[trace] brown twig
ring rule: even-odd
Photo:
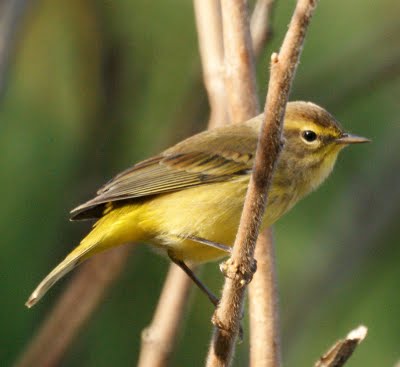
[[[211,112],[208,127],[211,128],[227,122],[226,101],[223,67],[223,53],[221,15],[220,3],[213,0],[194,0],[195,13],[204,81],[208,95]],[[142,346],[139,359],[139,366],[149,365],[149,361],[154,365],[164,366],[169,359],[173,349],[174,343],[184,312],[186,295],[191,284],[188,277],[179,268],[177,272],[174,264],[168,274],[151,326],[142,335]],[[261,48],[260,40],[264,38],[262,34],[266,29],[258,25],[255,31],[256,38],[253,42],[253,47]],[[254,11],[258,13],[255,17],[259,19],[265,16],[266,7],[258,6]],[[259,111],[254,111],[243,119],[251,117]],[[169,319],[168,323],[160,321]],[[174,317],[170,317],[173,312]]]
[[[272,235],[271,230],[267,230],[265,234],[259,238],[256,248],[256,258],[261,260],[261,264],[251,284],[250,307],[251,332],[250,337],[251,354],[250,358],[252,362],[257,361],[257,365],[268,366],[278,366],[280,358],[280,349],[277,304],[277,298],[273,251]],[[259,113],[258,103],[255,82],[255,72],[254,63],[250,61],[254,58],[248,44],[247,29],[242,28],[244,24],[248,27],[247,16],[239,6],[233,7],[229,3],[229,8],[224,8],[224,13],[229,21],[224,27],[224,41],[235,46],[228,48],[232,54],[226,56],[227,64],[227,88],[231,109],[236,112],[238,121],[244,121]],[[251,37],[254,54],[259,54],[267,39],[270,26],[269,22],[273,1],[269,0],[258,0],[254,9],[251,20]],[[233,70],[229,70],[229,60],[236,60],[238,66]],[[250,54],[242,61],[240,52],[243,48]],[[246,81],[242,85],[229,83],[230,79]],[[241,17],[234,13],[232,9],[242,13]],[[243,31],[238,33],[237,29]],[[246,7],[242,2],[241,6]],[[236,24],[232,23],[236,19]],[[238,104],[232,107],[234,103]]]
[[[192,284],[190,278],[180,269],[176,265],[171,264],[152,322],[142,333],[142,344],[138,363],[138,367],[153,366],[165,366],[170,358],[187,304],[187,295]],[[212,0],[194,0],[195,15],[197,24],[197,31],[199,39],[200,54],[202,62],[204,84],[205,84],[211,109],[208,127],[212,128],[227,122],[226,101],[223,74],[223,52],[220,5],[218,1]]]
[[[252,281],[249,285],[249,308],[250,330],[250,366],[265,367],[279,367],[281,363],[280,330],[278,306],[278,296],[275,263],[274,245],[272,228],[270,228],[258,237],[255,252],[255,258],[258,264],[257,269]],[[258,0],[254,8],[250,25],[253,45],[253,49],[255,56],[259,55],[271,36],[271,18],[274,0]]]
[[[199,46],[203,75],[203,80],[207,91],[210,108],[210,115],[208,127],[211,128],[223,123],[227,122],[226,99],[224,82],[223,65],[224,52],[222,38],[222,27],[220,2],[213,0],[194,0],[194,6]]]
[[[133,249],[129,246],[123,246],[98,255],[94,259],[90,259],[85,265],[81,267],[76,275],[62,295],[42,326],[20,359],[15,366],[20,367],[45,366],[54,366],[58,364],[65,351],[71,343],[77,332],[80,329],[104,296],[108,287],[120,273],[127,258],[129,252]]]
[[[184,315],[184,309],[187,304],[188,295],[192,281],[177,265],[171,264],[153,319],[150,326],[143,330],[142,335],[142,344],[139,358],[138,367],[145,367],[149,366],[160,367],[167,365],[170,358],[181,323],[182,315]]]
[[[271,15],[274,3],[274,0],[258,0],[254,8],[251,19],[250,26],[251,33],[253,45],[253,50],[255,55],[259,55],[271,36],[272,33],[270,19],[271,21]]]
[[[367,328],[364,326],[360,326],[352,331],[346,336],[346,338],[338,341],[315,363],[315,367],[340,367],[344,366],[347,361],[353,353],[359,343],[363,341],[367,334]]]
[[[222,10],[224,48],[225,52],[224,58],[225,72],[225,84],[227,92],[229,117],[231,122],[242,122],[256,115],[259,111],[259,107],[256,84],[254,55],[252,51],[252,44],[248,18],[247,0],[232,1],[228,0],[221,0]]]
[[[207,362],[207,366],[226,366],[230,364],[232,358],[234,346],[237,338],[246,284],[250,281],[255,270],[254,251],[260,223],[265,209],[267,194],[275,163],[281,148],[281,137],[282,123],[289,92],[299,59],[307,28],[316,5],[316,0],[299,0],[279,54],[273,54],[271,61],[271,75],[265,107],[265,120],[261,132],[253,170],[238,232],[231,257],[225,264],[225,271],[227,278],[223,290],[222,299],[213,319],[217,327],[214,334]],[[248,62],[242,48],[239,49],[243,62]],[[225,18],[223,5],[224,33],[225,31]],[[243,13],[237,12],[235,14],[244,18]],[[248,37],[242,37],[247,41]]]
[[[249,308],[250,330],[250,366],[255,367],[276,367],[281,365],[280,337],[278,303],[278,296],[275,263],[274,244],[272,230],[270,229],[259,236],[255,251],[255,257],[257,261],[257,270],[252,281],[249,285]]]

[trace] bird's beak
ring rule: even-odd
[[[349,144],[353,144],[366,143],[371,142],[371,140],[366,138],[351,134],[348,133],[344,133],[341,137],[336,139],[335,141],[340,144],[345,144],[345,145]]]

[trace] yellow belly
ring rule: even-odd
[[[170,252],[176,259],[193,262],[204,262],[218,259],[228,254],[224,251],[187,239],[188,236],[195,236],[228,246],[233,245],[239,223],[248,184],[248,177],[244,176],[234,181],[204,185],[176,192],[161,195],[137,203],[129,204],[113,209],[97,222],[94,229],[83,242],[87,241],[88,245],[97,242],[96,251],[101,251],[107,248],[130,242],[141,241],[154,245],[158,250],[165,253]],[[263,228],[275,222],[292,204],[293,198],[278,192],[272,191],[262,225]]]
[[[233,246],[240,219],[248,183],[248,177],[244,177],[239,180],[235,181],[201,186],[177,192],[159,196],[142,204],[141,213],[138,224],[142,233],[146,233],[146,240],[161,249],[170,251],[177,259],[194,262],[204,262],[218,259],[228,254],[215,248],[186,239],[189,235],[199,237],[228,246]],[[271,224],[286,211],[287,204],[283,205],[278,195],[272,195],[271,205],[268,206],[263,222],[262,228]]]

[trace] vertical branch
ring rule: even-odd
[[[250,350],[250,366],[255,367],[279,367],[281,363],[280,330],[278,305],[279,301],[275,263],[274,241],[271,227],[259,236],[257,242],[255,250],[255,258],[257,262],[257,270],[249,287]],[[272,34],[270,21],[274,0],[258,0],[255,6],[251,19],[250,27],[252,36],[254,54],[259,55]]]
[[[229,102],[228,106],[231,122],[238,122],[244,121],[256,115],[259,111],[257,96],[253,47],[251,41],[250,28],[248,19],[247,0],[232,2],[228,0],[222,0],[222,11],[225,55],[225,83]],[[245,287],[238,287],[238,292],[232,292],[226,293],[225,289],[231,280],[227,278],[220,304],[213,316],[213,322],[217,326],[212,341],[207,361],[207,367],[229,365],[233,354],[233,345],[237,336],[239,320],[242,313]],[[231,261],[237,257],[237,239],[234,245]],[[254,247],[259,232],[254,235]],[[245,254],[249,262],[254,256],[249,257]],[[219,310],[225,310],[221,316]],[[225,268],[226,275],[230,269]],[[229,333],[231,340],[226,337]],[[252,263],[246,265],[251,267]],[[231,265],[236,266],[232,261]]]
[[[251,363],[257,361],[257,365],[278,366],[280,358],[280,348],[277,303],[277,295],[272,236],[270,228],[264,235],[260,237],[257,244],[255,258],[261,261],[251,286],[250,301],[250,310],[251,330],[250,335]],[[224,28],[225,47],[230,50],[231,54],[227,55],[226,63],[232,60],[238,66],[231,72],[227,64],[227,91],[230,98],[230,106],[236,110],[236,114],[240,110],[238,120],[246,120],[259,113],[255,82],[255,73],[254,62],[246,62],[254,58],[248,43],[248,30],[242,27],[248,27],[247,14],[237,6],[224,7],[224,13],[229,21]],[[269,0],[258,0],[254,9],[251,20],[252,48],[255,54],[259,54],[267,39],[270,27],[269,22],[273,1]],[[234,80],[244,81],[242,85],[229,83],[230,77]],[[242,59],[241,49],[245,49],[249,56]],[[232,8],[242,13],[240,17]],[[236,46],[228,48],[227,44]],[[233,106],[234,102],[238,105]]]
[[[166,364],[172,352],[182,318],[185,312],[185,303],[191,281],[182,271],[172,264],[164,285],[151,325],[145,329],[142,335],[142,345],[140,353],[138,366],[145,366],[149,365],[162,366]],[[194,6],[204,83],[206,88],[210,105],[210,115],[208,127],[212,128],[227,122],[226,101],[223,61],[224,53],[222,38],[221,9],[219,1],[211,0],[194,0]],[[259,40],[264,39],[263,34],[268,29],[257,22],[254,31],[255,37],[252,45],[258,49],[262,47]],[[263,6],[256,6],[254,17],[258,19],[264,19],[268,9]],[[255,110],[247,115],[243,112],[240,121],[248,119],[259,111]],[[256,102],[255,76],[252,88]],[[169,319],[168,323],[161,321]],[[244,105],[242,102],[238,108]],[[243,76],[244,81],[247,76]]]
[[[138,363],[138,367],[145,367],[149,366],[156,367],[161,367],[167,365],[171,355],[179,329],[190,289],[191,280],[176,264],[171,264],[152,322],[150,326],[143,330],[142,335],[142,344]]]
[[[123,246],[98,255],[93,259],[88,260],[86,264],[83,264],[64,292],[40,329],[15,366],[20,367],[45,366],[52,366],[57,365],[76,335],[77,332],[87,320],[93,312],[104,296],[105,292],[121,272],[131,250],[131,246]]]
[[[272,30],[270,21],[271,19],[271,15],[274,3],[274,0],[258,0],[255,6],[251,19],[250,28],[252,37],[254,54],[258,56],[270,38],[272,34]]]
[[[241,122],[255,116],[259,111],[259,107],[256,84],[254,55],[252,51],[252,45],[248,17],[247,0],[232,1],[228,0],[221,0],[222,11],[224,41],[225,59],[225,82],[228,98],[228,109],[231,122]]]
[[[264,236],[260,236],[256,250],[256,258],[262,260],[252,285],[250,309],[251,325],[251,361],[268,366],[278,366],[280,357],[280,348],[278,326],[276,282],[275,275],[273,249],[272,234],[269,229]],[[255,81],[254,57],[249,46],[248,25],[245,3],[241,3],[242,8],[228,4],[224,4],[224,37],[226,50],[226,71],[227,91],[230,98],[230,106],[237,114],[237,121],[246,120],[259,112]],[[251,22],[252,48],[255,54],[259,54],[267,39],[270,27],[269,22],[273,0],[260,0],[256,3]],[[229,60],[236,66],[233,70],[229,70]],[[243,59],[240,51],[244,49],[247,54]],[[234,85],[231,80],[242,82]]]
[[[226,99],[223,75],[223,62],[224,52],[222,38],[222,30],[220,0],[194,0],[194,6],[200,54],[203,73],[203,80],[207,91],[210,108],[210,115],[208,127],[211,128],[223,123],[227,122]]]
[[[250,367],[276,367],[281,365],[279,322],[277,279],[275,265],[275,261],[274,244],[272,230],[270,229],[259,236],[255,251],[255,258],[257,262],[257,270],[252,281],[249,285],[249,308],[250,330]]]
[[[138,365],[139,367],[156,366],[165,366],[170,359],[184,314],[187,303],[187,296],[192,282],[188,276],[174,264],[171,265],[160,296],[152,322],[142,333],[142,341]],[[210,107],[209,129],[227,122],[224,81],[223,76],[223,55],[221,14],[219,1],[211,0],[194,0],[194,5],[201,60],[202,60],[203,79],[207,90]],[[192,265],[191,270],[196,270]]]
[[[231,363],[234,347],[237,337],[246,285],[251,279],[255,270],[254,251],[259,228],[265,208],[268,190],[275,164],[281,150],[281,133],[284,114],[289,92],[298,63],[307,29],[316,5],[316,0],[298,0],[296,8],[279,54],[273,54],[271,60],[271,74],[265,106],[265,114],[256,154],[255,162],[246,198],[238,232],[231,257],[225,264],[224,268],[227,278],[223,290],[222,298],[219,306],[214,315],[213,321],[217,327],[213,336],[206,366],[227,366]]]

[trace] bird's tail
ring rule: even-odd
[[[126,206],[119,209],[113,210],[108,213],[97,222],[92,230],[70,254],[46,276],[33,292],[26,303],[26,306],[29,308],[36,304],[55,283],[79,264],[96,253],[100,252],[112,247],[127,243],[135,242],[141,238],[139,228],[135,225],[137,222],[137,208],[134,206]]]
[[[59,264],[43,279],[30,296],[28,300],[25,304],[29,309],[36,304],[47,292],[57,281],[72,270],[87,257],[88,253],[93,249],[94,245],[89,247],[85,245],[86,249],[81,249],[82,243],[75,249]]]

